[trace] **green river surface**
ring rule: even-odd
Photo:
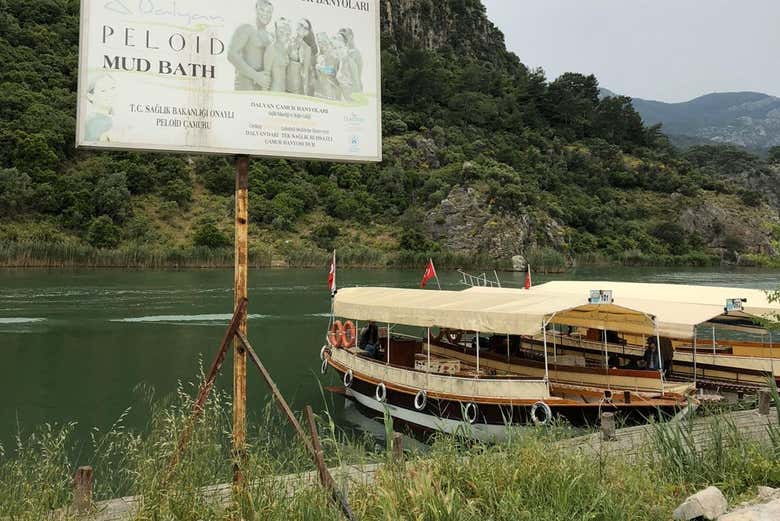
[[[140,382],[152,386],[159,397],[175,391],[179,381],[195,381],[201,359],[208,367],[232,312],[232,270],[223,270],[25,270],[0,270],[0,444],[10,448],[17,433],[24,435],[43,423],[78,422],[77,434],[85,440],[91,427],[107,429],[128,406],[137,405],[142,398],[135,389]],[[325,270],[278,269],[249,271],[249,340],[296,411],[311,403],[317,411],[325,407],[320,384],[336,384],[333,373],[321,378],[319,352],[327,328],[330,305]],[[554,278],[678,283],[776,289],[780,284],[779,271],[753,270],[588,268],[554,276],[534,275],[535,284]],[[417,271],[383,270],[338,270],[338,285],[417,287],[424,267]],[[248,368],[249,420],[267,401],[268,393],[253,367]],[[440,274],[443,289],[460,289],[459,276],[455,270]],[[521,287],[525,275],[521,273],[500,273],[503,285]],[[125,421],[128,428],[143,429],[148,419],[132,411]],[[218,385],[231,391],[232,359],[228,359]],[[333,412],[338,423],[346,427],[355,422],[346,417],[339,398]]]

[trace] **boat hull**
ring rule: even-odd
[[[377,400],[377,384],[353,375],[349,387],[344,390],[345,396],[358,404],[363,411],[380,419],[387,413],[393,418],[394,423],[400,423],[417,432],[427,433],[440,432],[462,435],[485,442],[500,442],[515,432],[534,424],[531,411],[536,402],[519,404],[507,403],[475,403],[449,399],[428,397],[423,408],[415,407],[416,395],[387,387],[383,401]],[[628,423],[643,422],[650,418],[670,417],[681,411],[679,404],[660,405],[612,403],[601,400],[588,403],[569,403],[564,400],[546,400],[553,421],[564,421],[574,426],[591,426],[598,425],[601,413],[612,412]],[[345,371],[337,369],[337,373],[343,382]]]

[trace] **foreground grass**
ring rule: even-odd
[[[354,512],[360,520],[418,519],[423,520],[667,520],[672,509],[691,492],[710,484],[720,485],[733,501],[751,493],[756,485],[780,485],[779,438],[764,445],[747,439],[725,422],[712,422],[711,435],[720,441],[705,451],[698,450],[683,425],[657,425],[646,452],[633,459],[559,449],[552,443],[565,429],[530,430],[497,447],[467,443],[456,437],[439,437],[426,454],[407,454],[407,466],[387,465],[378,472],[375,484],[354,487],[348,492]],[[188,451],[167,487],[163,487],[166,465],[188,413],[193,386],[184,386],[173,399],[151,402],[151,424],[144,435],[124,429],[122,418],[107,432],[93,431],[89,448],[94,454],[87,462],[96,469],[96,500],[133,494],[145,496],[136,520],[226,520],[239,511],[244,520],[284,519],[331,520],[341,518],[321,488],[298,488],[291,495],[271,477],[277,475],[314,469],[309,458],[269,404],[250,432],[250,445],[244,471],[250,484],[240,504],[226,510],[207,500],[200,487],[230,481],[230,404],[224,395],[214,395],[198,425]],[[70,503],[71,482],[79,452],[84,453],[73,438],[73,424],[57,428],[46,426],[7,449],[0,457],[0,519],[39,520],[48,518],[50,511]],[[387,454],[371,440],[349,437],[335,427],[326,412],[319,422],[329,466],[387,461]]]

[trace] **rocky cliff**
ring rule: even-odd
[[[452,52],[461,56],[465,55],[503,65],[519,65],[519,60],[506,50],[503,35],[487,17],[485,8],[480,0],[381,0],[381,12],[383,44],[385,49],[420,48],[433,51]]]
[[[557,222],[542,212],[524,212],[520,214],[509,214],[497,211],[491,206],[486,195],[478,190],[457,186],[427,215],[425,225],[432,238],[451,251],[479,254],[487,254],[499,259],[506,259],[539,247],[563,248],[565,242],[565,229]]]

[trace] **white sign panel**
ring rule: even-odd
[[[726,305],[724,309],[726,313],[734,311],[743,311],[743,302],[745,302],[745,299],[738,298],[736,299],[726,299]]]
[[[588,304],[610,304],[614,302],[612,290],[590,290],[589,295]]]
[[[178,151],[355,161],[381,161],[381,121],[379,23],[379,0],[81,0],[81,37],[78,100],[77,147]]]

